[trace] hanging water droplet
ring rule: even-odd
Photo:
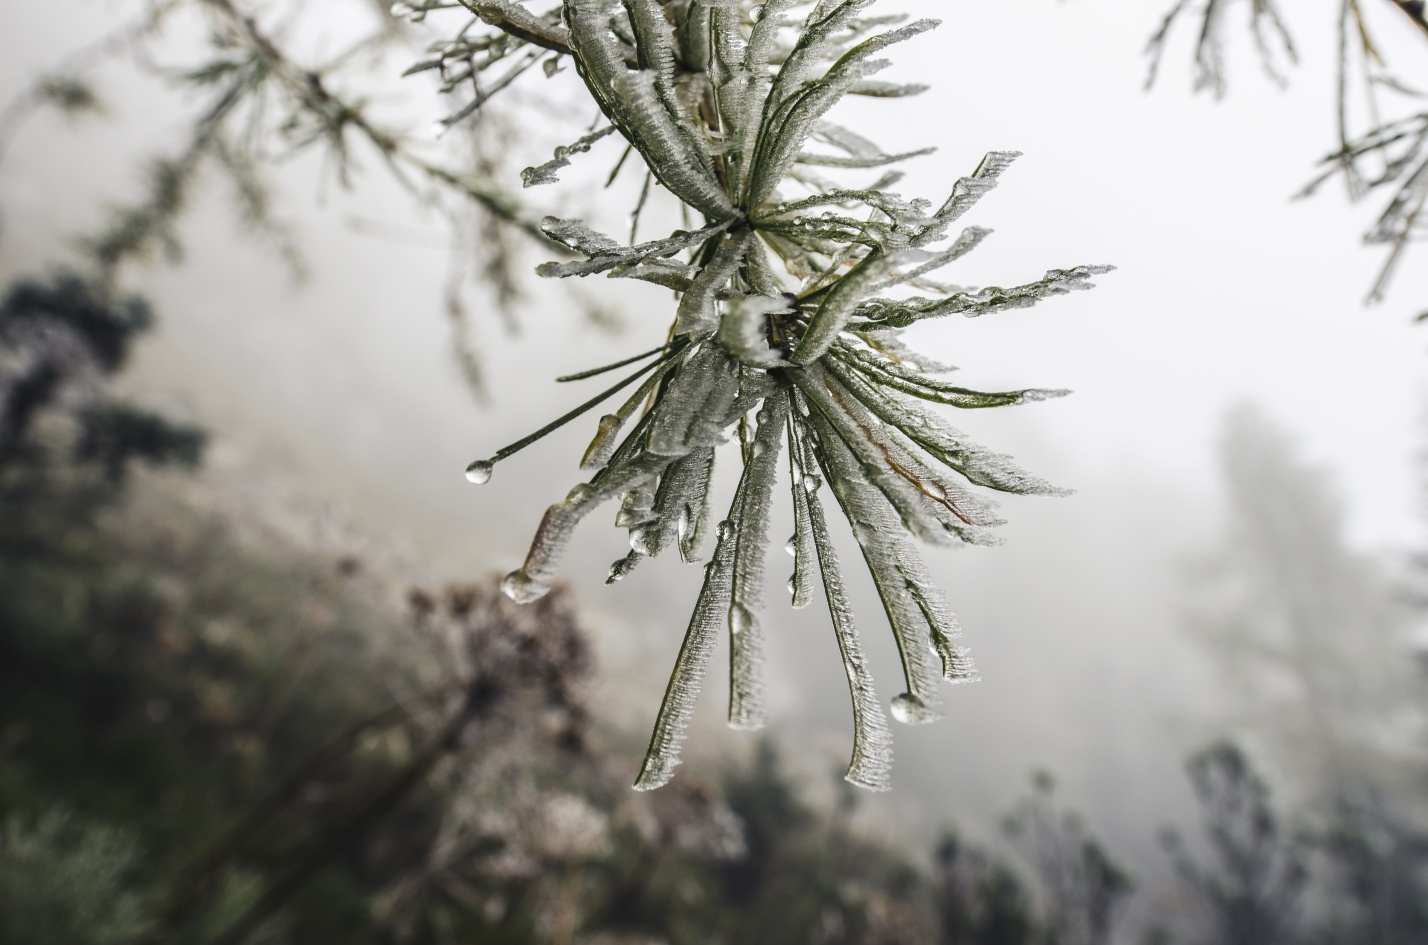
[[[501,589],[505,595],[516,603],[523,604],[532,602],[542,597],[550,591],[550,585],[530,578],[523,570],[512,571],[502,582]]]
[[[613,584],[621,580],[633,571],[636,565],[638,560],[630,557],[625,557],[614,562],[609,569],[606,584]]]
[[[761,4],[755,4],[751,9],[750,13],[752,21],[756,23],[762,20],[765,9],[765,4],[759,3]]]
[[[790,576],[787,582],[787,587],[788,593],[795,598],[797,594],[797,575],[795,574]]]
[[[718,541],[728,541],[733,539],[736,529],[735,523],[731,520],[726,519],[720,522],[718,526]]]
[[[477,460],[469,464],[465,471],[466,480],[475,484],[484,484],[490,480],[493,472],[493,464],[486,460]]]
[[[754,613],[745,605],[736,603],[731,608],[729,614],[729,624],[731,633],[737,636],[746,633],[754,628],[756,620]]]
[[[809,474],[804,477],[802,484],[805,491],[810,494],[817,492],[822,485],[822,479],[816,475]]]
[[[439,120],[432,123],[430,130],[431,135],[436,138],[442,138],[450,126],[444,121]]]
[[[677,533],[679,541],[683,543],[686,539],[691,523],[689,511],[687,507],[681,509],[677,525]]]
[[[588,484],[582,483],[572,488],[564,500],[567,505],[577,505],[585,503],[591,500],[596,494],[596,490]]]
[[[921,699],[911,693],[902,693],[894,698],[891,703],[890,710],[893,717],[902,724],[911,725],[918,725],[930,723],[940,718],[940,714],[926,705]]]
[[[790,556],[796,557],[797,553],[797,535],[795,535],[790,537],[784,547],[785,552]]]
[[[415,12],[414,8],[408,2],[396,2],[391,5],[389,12],[392,17],[400,18],[404,18]]]

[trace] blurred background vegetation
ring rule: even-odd
[[[611,942],[1108,943],[1129,896],[1154,897],[1145,941],[1413,943],[1428,935],[1428,838],[1420,819],[1428,793],[1421,753],[1424,671],[1403,642],[1404,595],[1344,548],[1323,484],[1264,417],[1246,411],[1226,426],[1226,471],[1240,529],[1195,572],[1208,604],[1196,625],[1247,685],[1241,733],[1294,777],[1276,794],[1244,748],[1222,741],[1192,756],[1186,769],[1202,811],[1200,832],[1162,838],[1176,877],[1165,890],[1145,889],[1077,814],[1061,810],[1050,775],[1039,775],[1002,824],[1007,847],[982,850],[946,827],[928,850],[892,843],[849,826],[860,796],[850,787],[822,806],[806,799],[771,741],[711,783],[689,778],[646,796],[625,788],[634,758],[591,729],[586,703],[592,650],[567,594],[518,608],[485,581],[395,595],[361,560],[243,536],[221,515],[175,488],[201,455],[204,434],[112,398],[109,377],[152,317],[138,298],[107,299],[76,275],[14,285],[0,308],[4,421],[0,466],[0,941],[32,943],[249,942]]]

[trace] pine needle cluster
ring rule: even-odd
[[[727,626],[731,642],[730,725],[753,730],[765,724],[762,611],[770,511],[781,464],[788,464],[794,525],[789,596],[795,608],[812,603],[821,584],[843,659],[854,710],[854,746],[846,778],[873,791],[889,788],[892,738],[856,630],[824,502],[846,517],[880,596],[901,657],[905,689],[890,704],[894,719],[916,725],[938,718],[939,684],[978,678],[955,619],[913,542],[991,544],[996,504],[974,487],[1016,494],[1056,494],[1061,491],[968,439],[928,405],[970,409],[1014,405],[1064,394],[1053,390],[976,391],[943,381],[944,368],[906,348],[901,331],[932,317],[999,313],[1090,286],[1101,265],[1054,270],[1023,286],[971,289],[941,285],[932,276],[973,250],[990,231],[958,224],[1018,155],[993,151],[939,203],[891,191],[901,174],[888,168],[923,152],[892,154],[827,117],[845,95],[901,97],[924,89],[874,78],[889,65],[882,51],[935,28],[936,22],[870,14],[871,0],[667,0],[570,0],[542,15],[510,0],[461,0],[492,32],[464,31],[449,49],[514,76],[544,56],[549,71],[568,57],[608,123],[523,174],[526,186],[550,183],[570,160],[605,135],[618,135],[701,225],[627,246],[577,220],[545,217],[540,228],[578,256],[539,268],[550,279],[597,275],[646,281],[673,290],[676,302],[666,345],[567,381],[641,364],[623,379],[545,427],[467,468],[470,481],[487,482],[496,463],[633,387],[623,401],[602,416],[580,466],[592,475],[546,512],[523,565],[504,580],[505,594],[523,603],[548,593],[573,530],[596,506],[618,500],[617,526],[627,530],[631,551],[611,566],[609,581],[625,578],[643,560],[669,551],[692,563],[712,539],[705,575],[635,786],[646,791],[669,781],[717,638]],[[717,448],[733,437],[742,469],[732,503],[716,520],[709,497]],[[830,172],[878,173],[871,183],[853,187],[822,176]],[[450,4],[399,4],[394,10],[414,17]]]

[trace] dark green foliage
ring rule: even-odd
[[[110,482],[118,482],[134,459],[157,465],[197,466],[201,458],[206,435],[193,427],[172,422],[152,412],[119,401],[99,399],[94,389],[98,379],[120,370],[136,337],[153,324],[153,314],[145,301],[135,296],[116,296],[99,282],[66,271],[46,281],[27,279],[14,284],[0,304],[0,488],[16,488],[36,466],[16,465],[18,455],[28,453],[34,458],[67,448],[82,465],[96,465]],[[50,421],[71,420],[77,431],[41,429],[48,414]]]
[[[1212,865],[1202,866],[1182,850],[1177,836],[1168,833],[1165,840],[1181,878],[1194,893],[1209,919],[1209,940],[1226,945],[1270,945],[1297,941],[1300,900],[1307,878],[1303,843],[1288,833],[1270,805],[1268,787],[1250,766],[1249,759],[1235,745],[1223,742],[1194,755],[1187,768],[1203,813],[1206,833],[1214,859]]]
[[[1405,822],[1379,802],[1345,802],[1340,804],[1328,826],[1313,839],[1324,864],[1327,897],[1332,905],[1323,921],[1324,929],[1316,938],[1331,945],[1408,945],[1413,942],[1428,941],[1428,833]]]
[[[940,919],[942,945],[1031,945],[1036,940],[1029,891],[1016,873],[979,850],[967,846],[954,833],[946,833],[938,844],[935,855],[934,894]]]
[[[101,825],[55,805],[38,818],[14,812],[0,824],[0,941],[38,945],[122,945],[133,941],[152,926],[152,904],[135,883],[142,851],[132,832]]]
[[[42,78],[37,85],[37,92],[44,101],[52,104],[67,114],[76,115],[88,113],[99,113],[103,111],[103,104],[94,89],[85,81],[74,76],[54,75]]]
[[[716,857],[701,856],[685,842],[685,850],[646,843],[641,850],[622,851],[609,865],[601,905],[591,921],[675,942],[745,942],[774,943],[898,941],[923,942],[935,935],[936,919],[928,908],[929,885],[917,869],[892,850],[856,837],[842,824],[852,810],[838,807],[831,815],[811,809],[780,768],[778,757],[769,743],[761,742],[750,765],[729,773],[721,795],[738,828],[739,846]],[[672,793],[687,803],[691,788],[677,783],[647,802],[661,806]],[[912,929],[912,937],[880,938],[898,929]],[[689,822],[681,829],[688,835],[702,829]]]
[[[50,324],[67,328],[81,339],[87,350],[104,371],[112,373],[121,367],[136,336],[152,326],[153,315],[148,303],[136,296],[115,296],[96,282],[69,271],[63,271],[47,280],[22,279],[9,289],[0,305],[0,331],[10,338],[27,328],[38,329]]]
[[[1090,832],[1082,819],[1074,813],[1058,811],[1054,802],[1054,781],[1044,772],[1034,777],[1034,794],[1020,805],[1006,821],[1005,831],[1034,868],[1047,898],[1048,923],[1043,938],[1048,945],[1105,945],[1111,941],[1117,909],[1123,907],[1134,886],[1129,875]]]
[[[1188,763],[1191,780],[1200,803],[1210,858],[1199,861],[1174,831],[1164,837],[1189,907],[1171,917],[1189,941],[1218,945],[1300,945],[1397,945],[1424,940],[1428,923],[1428,835],[1377,800],[1339,799],[1330,810],[1319,812],[1319,826],[1294,830],[1272,803],[1269,787],[1242,750],[1227,741],[1198,752]]]
[[[541,917],[567,894],[576,928],[658,935],[671,942],[924,942],[936,937],[938,889],[898,854],[856,837],[834,819],[807,807],[767,746],[747,769],[733,771],[721,791],[680,784],[630,810],[629,794],[587,762],[576,690],[583,657],[541,652],[559,640],[560,595],[519,611],[486,588],[412,597],[419,633],[442,635],[454,624],[500,633],[502,619],[541,629],[539,635],[517,635],[509,658],[485,646],[488,669],[466,677],[464,705],[480,705],[482,722],[444,755],[460,769],[507,755],[497,771],[458,777],[430,768],[401,800],[364,824],[353,819],[441,740],[419,719],[440,717],[385,710],[376,696],[395,679],[426,677],[379,643],[400,631],[364,601],[361,573],[344,577],[302,557],[252,553],[231,542],[220,523],[163,503],[103,513],[106,520],[53,529],[0,570],[0,712],[7,747],[0,759],[0,816],[25,824],[60,801],[124,836],[134,851],[112,889],[96,879],[92,897],[128,896],[154,934],[143,941],[241,941],[223,935],[329,842],[342,852],[305,878],[298,891],[248,925],[275,941],[438,942],[455,929],[494,942],[545,942]],[[508,856],[549,843],[554,826],[539,818],[512,834],[477,826],[480,817],[524,819],[522,795],[533,788],[574,792],[606,826],[608,839],[584,852],[552,852],[510,872]],[[1009,922],[1017,898],[976,906],[980,886],[970,895],[977,912]],[[40,893],[22,891],[14,921],[28,921]],[[71,916],[70,941],[96,933],[81,911]],[[547,720],[563,706],[573,724],[550,732]],[[461,810],[474,798],[479,818],[463,833]],[[323,823],[347,830],[323,841]],[[99,863],[73,866],[105,875]]]
[[[76,446],[76,456],[81,461],[98,463],[110,479],[119,479],[133,459],[141,459],[156,465],[172,464],[192,468],[199,464],[207,434],[190,426],[175,424],[152,412],[138,409],[121,403],[96,404],[81,416],[81,434]]]

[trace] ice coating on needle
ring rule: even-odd
[[[619,136],[644,181],[627,244],[576,219],[545,217],[538,231],[570,253],[537,268],[543,277],[579,279],[597,275],[654,283],[676,298],[651,351],[559,379],[571,383],[640,361],[645,365],[546,426],[468,468],[472,482],[490,478],[491,466],[620,395],[597,413],[580,466],[591,477],[546,511],[523,564],[502,585],[513,600],[533,601],[550,588],[573,530],[597,505],[615,500],[627,547],[607,572],[611,584],[674,548],[684,562],[695,562],[713,519],[719,456],[740,464],[735,495],[723,518],[636,785],[643,790],[663,785],[672,774],[717,635],[730,634],[729,724],[757,729],[767,714],[762,665],[767,548],[783,449],[787,447],[792,511],[790,605],[806,608],[822,585],[854,705],[854,749],[846,777],[865,788],[888,788],[892,741],[887,716],[905,724],[929,723],[941,713],[941,685],[979,678],[955,618],[914,543],[995,545],[1001,518],[992,494],[1063,495],[1062,491],[965,436],[940,412],[1030,405],[1066,394],[1048,387],[987,391],[936,376],[953,369],[908,348],[900,333],[926,318],[1011,312],[1090,287],[1104,265],[1056,269],[1010,288],[951,284],[964,260],[992,231],[961,222],[996,188],[1018,153],[995,150],[935,199],[896,193],[902,165],[932,149],[890,150],[840,123],[833,110],[848,94],[901,98],[924,87],[885,76],[885,51],[928,32],[937,22],[868,14],[876,0],[680,0],[563,0],[558,9],[538,15],[509,0],[466,4],[511,41],[566,55],[603,117],[523,175],[527,185],[548,184],[573,160],[592,160],[603,138]],[[849,526],[874,583],[902,662],[904,690],[885,708],[878,702],[850,609],[823,503],[830,497]],[[684,227],[638,243],[634,239],[653,180],[680,204]]]
[[[731,647],[729,725],[737,729],[751,730],[763,727],[766,721],[763,672],[763,631],[758,618],[762,610],[770,509],[788,408],[787,394],[768,398],[758,414],[758,429],[740,488],[742,499],[736,506],[736,546],[729,618]]]

